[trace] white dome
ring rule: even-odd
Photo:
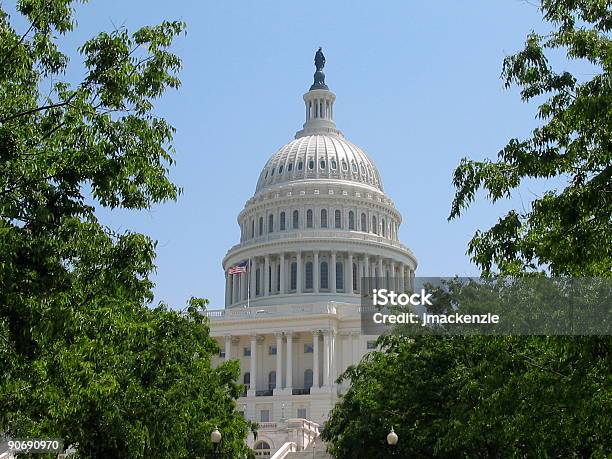
[[[373,187],[383,192],[383,185],[378,171],[366,153],[356,145],[337,135],[324,135],[318,134],[300,137],[284,146],[270,158],[261,173],[257,185],[256,192],[274,186],[301,180],[340,180],[354,182]]]

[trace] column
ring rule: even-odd
[[[270,257],[269,254],[264,257],[264,272],[262,277],[264,283],[262,292],[263,296],[268,296],[269,294],[269,282],[270,278],[269,277]]]
[[[256,273],[257,263],[255,258],[251,259],[249,270],[250,268],[250,284],[249,288],[250,292],[250,297],[253,298],[256,296]]]
[[[369,294],[371,289],[371,283],[370,276],[371,278],[370,268],[369,257],[366,253],[364,256],[364,262],[366,282],[365,281],[366,292],[362,292],[362,293]]]
[[[384,283],[385,277],[383,271],[383,260],[381,256],[378,260],[378,275],[379,279],[377,282],[377,287],[380,288],[386,288],[385,284]]]
[[[296,293],[302,293],[302,262],[301,253],[299,250],[296,254],[297,273],[296,286]]]
[[[238,275],[233,273],[232,278],[232,304],[237,303],[239,300],[238,285]]]
[[[331,255],[330,269],[331,275],[331,293],[336,293],[336,252],[332,250]]]
[[[249,277],[248,271],[244,273],[240,274],[240,299],[246,301],[247,297],[247,289],[248,275]]]
[[[280,256],[280,294],[284,294],[286,292],[285,285],[285,258],[284,253],[281,253]]]
[[[276,293],[278,289],[277,266],[277,260],[275,259],[271,261],[271,271],[272,275],[271,282],[271,290],[270,295],[276,294]]]
[[[363,262],[362,258],[358,258],[357,261],[357,290],[361,295],[362,285],[362,280],[363,266]]]
[[[226,307],[230,305],[231,303],[231,275],[227,273],[226,274],[226,280],[225,299],[225,303]]]
[[[313,331],[313,369],[312,367],[313,373],[313,388],[319,388],[320,386],[319,379],[320,381],[319,374],[319,331]]]
[[[390,261],[390,269],[391,289],[396,292],[399,290],[398,285],[398,280],[396,277],[395,273],[396,265],[394,261]]]
[[[404,272],[405,274],[405,269],[404,265],[400,262],[398,269],[399,290],[401,293],[405,292],[405,279]]]
[[[348,265],[347,269],[348,273],[348,278],[347,276],[348,282],[345,291],[349,293],[353,293],[353,255],[350,251],[348,254]]]
[[[251,341],[250,345],[251,349],[250,364],[250,390],[255,391],[257,388],[256,383],[257,385],[257,367],[256,363],[257,357],[257,334],[251,334]]]
[[[282,364],[282,340],[283,336],[282,332],[275,333],[276,339],[277,354],[276,355],[276,389],[282,389],[283,385]]]
[[[330,377],[329,386],[333,386],[337,377],[337,369],[336,346],[336,334],[334,330],[330,330]]]
[[[319,262],[319,252],[314,250],[313,255],[313,289],[314,293],[319,293],[320,285]]]
[[[231,359],[231,335],[225,335],[225,361],[227,361]]]
[[[323,334],[323,386],[327,387],[331,384],[329,382],[330,374],[330,340],[329,331],[324,331]]]
[[[290,392],[292,388],[292,358],[293,354],[292,349],[292,332],[286,332],[287,348],[287,364],[286,383],[286,387]]]

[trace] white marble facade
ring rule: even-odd
[[[298,450],[304,448],[317,433],[346,384],[338,385],[335,380],[348,366],[357,362],[372,348],[376,336],[363,336],[360,332],[360,290],[362,277],[375,277],[397,289],[404,289],[412,280],[417,264],[415,255],[397,239],[402,217],[385,194],[378,170],[363,150],[346,140],[333,121],[334,94],[327,89],[316,88],[305,93],[306,122],[293,141],[283,147],[269,159],[260,175],[254,196],[248,200],[238,217],[241,234],[240,243],[230,249],[223,260],[223,268],[226,273],[225,310],[208,310],[212,333],[223,351],[219,359],[238,359],[241,367],[241,381],[248,387],[237,408],[260,425],[255,454],[264,458],[288,443]],[[247,261],[248,273],[228,275],[229,267]]]

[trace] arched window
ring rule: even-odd
[[[307,212],[306,216],[307,218],[307,225],[306,223],[307,228],[312,228],[313,226],[313,213],[311,209],[308,209]]]
[[[257,443],[256,443],[254,447],[255,452],[254,454],[256,458],[267,458],[271,457],[271,449],[270,445],[266,442],[265,441],[261,441]]]
[[[297,168],[298,170],[302,170],[303,168],[303,162],[301,161],[298,162],[298,166]]]
[[[249,386],[250,384],[250,372],[245,372],[243,376],[243,383],[245,386]]]
[[[297,288],[297,265],[296,261],[291,263],[290,278],[290,289],[292,290],[296,290]]]
[[[272,233],[273,231],[274,225],[274,221],[273,214],[271,214],[269,215],[268,226],[268,233]]]
[[[287,172],[291,172],[293,168],[293,163],[290,163],[288,166],[287,170],[289,171]]]
[[[268,377],[268,389],[271,390],[276,388],[276,372],[274,371],[270,371]]]
[[[372,231],[374,234],[378,234],[377,223],[377,221],[376,216],[373,216],[372,219]]]
[[[344,290],[344,281],[343,262],[337,260],[336,265],[336,289],[339,290]]]
[[[283,170],[284,165],[283,167],[282,163],[279,167],[278,173],[281,174],[282,174]]]
[[[308,289],[312,289],[313,287],[313,263],[309,261],[308,261],[305,266],[305,288]]]
[[[385,219],[381,219],[381,228],[382,236],[385,237],[386,237],[386,230]]]
[[[286,229],[286,215],[284,211],[280,213],[280,230],[283,231]]]
[[[254,238],[255,230],[255,221],[253,220],[251,220],[251,238]]]
[[[261,294],[260,293],[261,275],[260,269],[258,268],[257,268],[255,273],[256,277],[255,286],[255,292],[256,296]]]
[[[352,163],[352,171],[353,173],[357,173],[358,171],[357,165],[354,163]]]
[[[260,217],[259,220],[259,234],[260,236],[263,235],[263,226],[264,220],[263,222],[263,217]]]
[[[314,160],[309,160],[308,164],[308,168],[309,170],[313,170],[314,168],[315,163]]]
[[[353,291],[357,291],[358,289],[358,269],[357,264],[353,263],[352,269],[353,271],[353,283],[352,287]]]
[[[280,292],[280,286],[281,268],[280,264],[277,264],[276,283],[276,288],[277,292]]]
[[[365,213],[362,213],[361,216],[361,231],[363,232],[367,232],[367,218]]]
[[[327,211],[326,209],[322,209],[321,212],[321,228],[327,228],[328,226],[328,220]]]
[[[294,210],[293,213],[293,229],[298,229],[299,227],[299,214],[298,210]]]
[[[337,168],[337,162],[334,160],[331,161],[331,166],[332,170],[336,170]]]
[[[341,213],[341,211],[340,210],[336,210],[335,213],[335,228],[339,229],[342,228]]]
[[[320,288],[323,289],[329,289],[328,267],[328,263],[326,261],[322,261],[324,262],[321,262],[320,271]]]
[[[320,163],[320,167],[321,169],[325,169],[326,168],[326,164],[325,160],[321,160]]]
[[[306,369],[304,372],[304,388],[306,389],[310,389],[313,385],[313,371],[310,369]]]
[[[354,213],[353,211],[349,211],[349,230],[355,230],[355,222]]]

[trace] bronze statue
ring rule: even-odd
[[[322,46],[321,48],[320,46],[315,55],[315,66],[317,71],[321,71],[324,67],[325,63],[325,57],[322,51]]]
[[[314,82],[310,89],[311,90],[322,89],[327,90],[328,88],[325,82],[325,75],[322,70],[325,64],[325,57],[322,51],[321,47],[315,52],[315,59],[314,61],[316,69],[314,76]]]

